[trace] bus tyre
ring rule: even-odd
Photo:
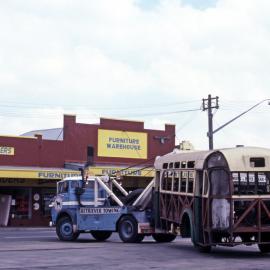
[[[261,253],[269,253],[270,251],[270,244],[258,244],[258,247]]]
[[[210,253],[212,249],[212,246],[208,245],[207,246],[203,246],[196,244],[193,243],[194,246],[199,252],[204,253]]]
[[[110,231],[91,231],[91,235],[98,241],[104,241],[108,239],[112,234],[112,232]]]
[[[157,242],[163,243],[167,242],[171,242],[175,240],[176,236],[177,235],[171,234],[159,233],[161,234],[152,234],[153,239]]]
[[[62,241],[72,241],[76,240],[79,236],[79,232],[76,232],[76,234],[73,230],[73,225],[71,219],[68,217],[66,216],[59,219],[56,225],[56,231],[58,238]]]
[[[144,237],[144,235],[142,234],[138,234],[138,226],[137,222],[134,217],[130,216],[124,216],[119,222],[118,230],[120,239],[124,242],[127,243],[138,243],[142,241]]]

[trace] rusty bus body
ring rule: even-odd
[[[157,230],[178,233],[183,237],[191,237],[194,246],[204,252],[210,252],[212,246],[220,245],[228,246],[257,244],[261,252],[270,252],[270,149],[251,147],[239,147],[235,148],[207,151],[175,151],[164,156],[157,158],[155,162],[156,175],[154,196],[155,222]]]

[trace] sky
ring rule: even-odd
[[[207,98],[208,94],[219,97],[219,109],[214,111],[214,129],[218,127],[255,104],[265,99],[270,99],[270,15],[270,1],[266,0],[101,0],[39,0],[10,0],[0,2],[0,134],[17,135],[33,130],[62,127],[64,113],[77,115],[77,122],[90,123],[97,123],[100,117],[145,121],[145,128],[156,129],[164,129],[164,123],[176,124],[176,144],[183,140],[190,140],[197,149],[208,149],[207,127],[207,113],[202,111],[202,99]],[[239,144],[266,147],[270,147],[270,130],[269,126],[270,108],[266,101],[262,104],[215,134],[214,141],[214,148],[232,147]]]

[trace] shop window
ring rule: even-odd
[[[31,218],[30,203],[30,191],[26,189],[14,189],[12,192],[12,203],[10,215],[12,219],[29,219]]]

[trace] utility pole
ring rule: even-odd
[[[209,94],[207,99],[203,99],[203,105],[202,103],[203,111],[208,111],[208,131],[207,135],[209,139],[209,150],[212,150],[213,148],[213,116],[212,109],[218,109],[219,107],[219,98],[218,96],[214,97],[212,97]]]

